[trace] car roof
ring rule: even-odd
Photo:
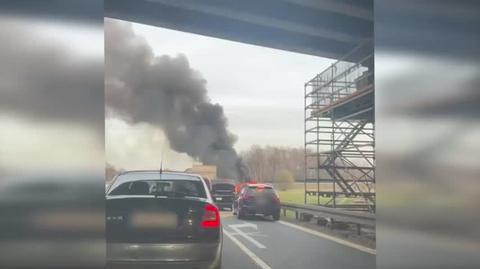
[[[120,173],[117,177],[117,179],[120,178],[139,180],[160,180],[164,179],[173,180],[192,180],[197,181],[203,178],[199,175],[191,173],[164,171],[160,172],[159,170],[135,170],[133,171],[127,171]]]
[[[202,181],[202,177],[196,174],[179,172],[170,172],[172,171],[165,172],[157,170],[135,170],[133,171],[126,171],[119,174],[117,176],[109,188],[109,190],[114,188],[124,183],[142,180],[181,180],[198,181]]]

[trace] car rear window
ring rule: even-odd
[[[213,191],[229,191],[234,192],[235,186],[231,184],[226,184],[218,183],[213,185]]]
[[[263,187],[255,186],[248,186],[246,190],[248,193],[253,195],[254,194],[258,195],[261,194],[276,194],[274,189],[272,187],[268,186],[261,186]]]
[[[201,181],[181,180],[140,180],[136,181],[132,181],[123,183],[109,192],[109,196],[139,195],[153,195],[173,197],[195,197],[206,198],[206,193],[203,185]]]

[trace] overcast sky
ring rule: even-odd
[[[238,136],[238,142],[234,145],[238,151],[247,150],[252,144],[299,147],[303,147],[303,87],[304,83],[329,66],[333,61],[329,59],[230,41],[134,23],[134,32],[144,37],[157,55],[171,55],[184,54],[190,62],[190,66],[200,72],[207,81],[208,94],[213,102],[222,105],[229,122],[229,130]],[[119,120],[108,119],[107,124],[107,159],[115,165],[126,168],[141,168],[158,162],[159,148],[164,145],[162,132],[145,125],[129,126]],[[170,152],[170,165],[177,169],[187,166],[192,162],[188,157]],[[129,141],[121,148],[112,146],[113,141]],[[138,156],[132,160],[132,155]],[[145,159],[140,164],[139,159]]]

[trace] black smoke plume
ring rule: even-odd
[[[105,57],[106,63],[105,76],[107,116],[119,117],[131,123],[147,123],[160,127],[165,133],[173,150],[184,153],[208,165],[216,165],[219,177],[239,179],[246,179],[247,175],[245,166],[233,147],[237,137],[227,130],[227,120],[222,107],[218,104],[212,104],[207,94],[206,81],[199,73],[191,68],[187,59],[184,55],[173,57],[167,55],[156,57],[145,40],[134,33],[130,24],[109,19],[105,20]]]

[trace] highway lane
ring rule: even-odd
[[[280,222],[274,222],[268,219],[257,217],[244,220],[239,220],[229,212],[221,212],[224,231],[223,268],[230,269],[255,269],[260,268],[265,269],[274,268],[272,269],[310,268],[335,269],[342,268],[368,269],[375,268],[375,255],[361,247],[357,248],[326,238],[318,236]]]
[[[227,269],[257,269],[260,267],[231,240],[226,236],[224,235],[223,253],[222,262],[222,268]]]

